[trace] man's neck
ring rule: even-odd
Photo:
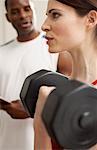
[[[18,35],[17,40],[20,42],[26,42],[32,40],[33,40],[41,33],[38,31],[32,31],[31,33],[20,35]]]

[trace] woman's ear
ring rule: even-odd
[[[87,18],[87,27],[90,29],[96,26],[97,24],[97,11],[93,10],[92,10],[88,13]]]

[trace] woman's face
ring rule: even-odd
[[[81,45],[85,38],[86,29],[85,24],[85,17],[82,17],[78,16],[78,15],[72,7],[66,5],[59,2],[55,0],[49,0],[47,10],[47,17],[43,25],[42,26],[42,30],[46,32],[47,43],[49,46],[49,51],[53,53],[54,52],[58,52],[66,50],[71,50],[77,48]]]

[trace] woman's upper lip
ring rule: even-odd
[[[54,38],[50,36],[46,36],[44,37],[48,40],[50,40],[54,39]]]

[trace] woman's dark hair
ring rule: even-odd
[[[90,10],[96,10],[97,12],[97,0],[55,0],[57,1],[67,5],[73,7],[77,13],[81,16],[83,16],[87,14]]]
[[[55,0],[57,1],[72,7],[74,8],[78,15],[83,17],[84,16],[88,14],[89,12],[89,11],[93,10],[97,11],[97,0]],[[95,36],[97,39],[97,26],[96,24],[95,32]]]

